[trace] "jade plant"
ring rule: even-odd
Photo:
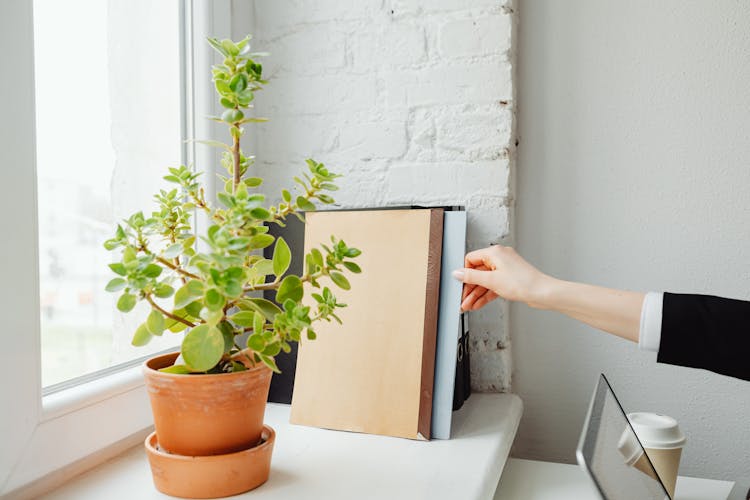
[[[210,118],[228,125],[231,143],[204,141],[211,146],[222,148],[221,163],[227,172],[215,204],[208,201],[197,172],[185,165],[171,168],[164,179],[177,186],[170,190],[161,190],[154,197],[159,207],[148,216],[138,211],[117,226],[115,236],[105,242],[105,248],[118,253],[119,259],[108,267],[118,276],[107,283],[106,291],[120,293],[116,308],[125,313],[132,311],[138,302],[145,301],[151,307],[147,317],[134,333],[131,344],[141,346],[167,331],[176,332],[186,331],[177,364],[163,370],[175,373],[218,373],[242,371],[261,363],[278,372],[274,357],[304,335],[309,339],[315,339],[315,321],[341,321],[335,311],[343,306],[326,283],[331,282],[345,290],[351,288],[344,271],[362,272],[352,259],[362,253],[332,236],[330,244],[313,249],[304,256],[304,275],[287,274],[292,258],[290,248],[283,238],[269,235],[270,224],[283,225],[288,216],[302,217],[301,212],[315,210],[316,203],[331,204],[335,200],[327,193],[337,190],[335,179],[341,177],[312,159],[307,160],[307,172],[295,178],[296,194],[284,189],[279,204],[269,204],[259,189],[264,179],[251,175],[254,159],[240,148],[246,124],[265,120],[248,115],[256,93],[266,85],[258,58],[264,54],[250,52],[250,36],[240,41],[209,39],[209,43],[222,55],[224,61],[212,68],[213,80],[223,111],[222,116]],[[204,212],[208,224],[204,234],[196,235],[194,219],[196,212]],[[258,297],[258,292],[276,290],[275,302]],[[312,306],[303,303],[304,283],[309,283]],[[263,258],[262,250],[273,245],[272,259]]]

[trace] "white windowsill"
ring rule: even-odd
[[[345,499],[356,498],[491,499],[508,456],[522,414],[522,403],[518,396],[510,394],[473,394],[460,410],[454,414],[454,436],[452,440],[426,442],[297,426],[288,423],[289,409],[287,405],[268,404],[265,421],[277,430],[277,438],[269,482],[239,498],[314,498]],[[44,497],[50,499],[74,498],[79,499],[117,498],[169,499],[154,488],[147,459],[142,445],[138,445],[106,463],[72,480]]]
[[[42,404],[43,412],[41,422],[50,420],[80,409],[100,402],[143,386],[144,384],[141,365],[140,364],[124,370],[63,390],[42,397]]]

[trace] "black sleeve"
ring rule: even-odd
[[[657,362],[690,367],[707,369],[714,372],[750,381],[750,302],[712,296],[664,293],[662,323],[660,345],[657,358]]]

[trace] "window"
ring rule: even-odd
[[[154,207],[151,197],[158,189],[167,166],[177,166],[183,162],[183,129],[180,26],[180,6],[178,1],[34,0],[34,39],[40,306],[41,310],[42,386],[46,387],[179,344],[178,335],[165,335],[141,349],[128,345],[134,331],[147,313],[145,306],[125,316],[115,308],[116,295],[105,292],[105,285],[114,275],[106,265],[114,258],[101,244],[113,235],[116,223],[136,211]],[[68,22],[59,22],[72,16],[86,18],[72,30]]]
[[[42,372],[42,327],[72,316],[94,325],[108,321],[92,313],[95,300],[86,290],[100,292],[102,283],[94,283],[102,265],[93,252],[81,260],[68,262],[59,255],[50,257],[48,250],[57,246],[91,244],[92,249],[101,245],[99,230],[109,235],[113,228],[97,195],[114,192],[110,217],[114,220],[131,211],[150,208],[155,179],[162,177],[165,167],[180,161],[181,137],[194,135],[188,131],[192,116],[202,117],[214,114],[208,66],[214,62],[202,40],[207,36],[229,37],[230,33],[230,1],[176,0],[169,2],[98,0],[84,7],[81,0],[59,0],[47,3],[57,10],[50,21],[73,36],[86,31],[92,39],[81,40],[74,50],[59,39],[46,42],[54,53],[42,64],[55,66],[57,79],[84,74],[85,78],[66,90],[65,84],[45,86],[38,76],[39,89],[56,91],[56,95],[35,94],[34,3],[27,0],[1,0],[0,5],[0,110],[0,186],[0,230],[3,237],[0,253],[3,280],[0,289],[0,404],[5,411],[0,412],[0,496],[12,495],[41,478],[58,470],[80,471],[80,460],[102,460],[115,444],[136,445],[153,421],[138,366],[119,371],[110,369],[44,396]],[[157,88],[151,99],[171,100],[181,92],[159,88],[159,79],[147,80],[142,72],[151,63],[117,51],[138,48],[145,38],[131,39],[131,46],[117,45],[110,31],[118,27],[115,17],[126,16],[130,25],[118,25],[121,30],[136,32],[149,26],[152,13],[137,12],[138,8],[163,9],[176,6],[178,15],[162,33],[183,31],[185,35],[177,50],[190,57],[168,57],[187,62],[188,76],[182,87],[185,96],[195,95],[195,110],[178,100],[178,111],[165,113],[171,120],[183,111],[188,119],[178,127],[159,123],[150,115],[147,124],[134,126],[132,121],[151,111],[125,106],[126,99],[112,94],[114,88],[124,93]],[[89,289],[75,289],[64,310],[60,302],[49,317],[42,318],[39,310],[50,305],[46,281],[67,267],[73,269],[62,274],[79,286],[75,280],[91,281]],[[69,237],[55,232],[60,221],[45,219],[45,202],[54,204],[81,225],[73,242],[48,239]],[[167,152],[139,151],[133,146],[147,144],[155,130],[172,132],[161,141],[171,144]],[[114,190],[95,184],[121,168],[147,169],[124,179]],[[62,113],[82,115],[97,126],[64,141],[64,133],[74,129],[75,118]],[[73,174],[55,177],[64,157],[83,173],[84,182],[68,184]],[[95,10],[107,12],[107,41],[88,30],[102,29],[92,17]],[[43,116],[44,99],[56,100],[56,105],[69,108],[50,118]],[[199,165],[206,165],[212,154],[207,147],[195,147]],[[106,75],[98,71],[103,44],[111,64]],[[123,324],[124,340],[104,340],[109,345],[127,346],[132,330]],[[86,154],[103,155],[94,163],[103,170],[89,174]],[[210,139],[214,130],[200,121],[195,136]],[[51,159],[36,140],[37,132],[41,141],[53,141]],[[129,354],[107,360],[110,365],[127,358]],[[143,162],[144,157],[154,161],[154,172]],[[37,128],[35,98],[39,101],[39,123]],[[47,179],[65,186],[44,186]],[[41,76],[49,68],[36,67]],[[83,97],[79,87],[90,87]],[[193,82],[192,74],[204,77]],[[148,186],[142,192],[136,185]]]

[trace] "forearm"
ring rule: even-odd
[[[613,289],[586,284],[564,281],[553,278],[549,278],[544,284],[538,298],[534,302],[535,307],[560,312],[596,328],[616,335],[638,343],[640,324],[641,310],[645,293]]]

